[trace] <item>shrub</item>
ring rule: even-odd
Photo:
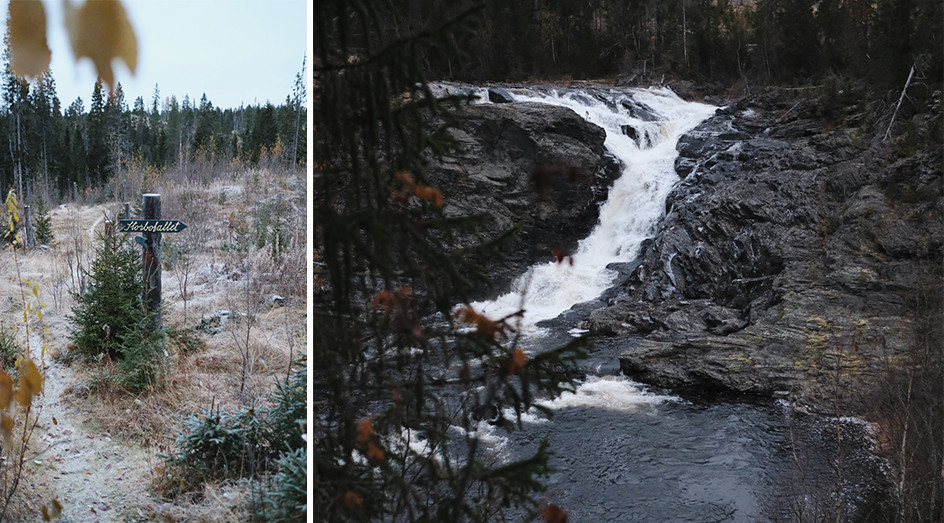
[[[166,335],[169,341],[176,345],[178,352],[184,354],[194,354],[203,350],[206,346],[206,342],[192,329],[170,327],[166,329]]]
[[[305,444],[302,426],[298,420],[305,420],[307,415],[307,373],[305,357],[296,362],[296,368],[285,382],[277,383],[274,396],[275,406],[267,413],[266,422],[272,452],[280,453],[287,450],[292,451],[304,448]]]
[[[123,340],[121,357],[118,364],[120,370],[117,381],[119,385],[133,392],[144,390],[150,387],[159,387],[164,373],[163,358],[165,336],[163,330],[149,330],[142,327],[129,331]]]
[[[182,423],[182,429],[178,434],[176,442],[177,449],[173,454],[164,456],[165,460],[179,468],[184,479],[192,486],[205,482],[244,477],[256,472],[260,453],[260,446],[262,439],[263,427],[254,409],[238,410],[232,414],[211,403],[210,407],[187,417]]]
[[[277,463],[278,471],[270,485],[269,489],[263,492],[258,507],[256,518],[261,521],[304,521],[306,516],[307,502],[307,451],[302,447],[290,452],[283,453]]]
[[[209,407],[184,419],[176,440],[176,450],[171,454],[162,456],[178,473],[185,487],[194,488],[204,482],[243,478],[259,479],[276,465],[280,472],[267,483],[275,487],[262,492],[257,511],[272,510],[289,520],[299,504],[304,504],[306,466],[305,441],[300,420],[306,419],[307,410],[306,395],[307,372],[304,358],[296,362],[296,368],[284,383],[278,383],[272,399],[274,406],[260,417],[254,408],[236,410],[232,414],[212,403]]]

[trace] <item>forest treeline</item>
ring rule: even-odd
[[[815,83],[832,75],[863,83],[878,92],[903,86],[912,65],[917,63],[927,85],[940,85],[944,76],[944,4],[938,0],[570,0],[532,0],[516,2],[486,0],[478,29],[456,45],[468,55],[461,63],[433,49],[422,57],[429,76],[469,81],[506,81],[616,78],[633,84],[680,78],[731,85],[739,83],[746,89],[759,85],[797,85]],[[395,0],[399,21],[386,27],[395,34],[412,34],[425,27],[434,27],[475,4],[476,0]]]
[[[71,195],[73,184],[80,190],[99,187],[131,166],[161,172],[166,169],[187,167],[196,162],[208,162],[213,165],[227,165],[234,161],[250,166],[258,164],[261,159],[273,160],[288,167],[305,164],[306,155],[306,104],[304,64],[292,88],[286,78],[287,91],[291,90],[282,104],[251,105],[225,109],[215,106],[205,94],[198,100],[172,95],[162,98],[157,84],[149,101],[139,96],[129,105],[120,82],[110,92],[100,80],[90,88],[88,106],[81,96],[65,106],[57,96],[55,79],[49,70],[30,83],[11,73],[8,49],[4,45],[0,113],[0,133],[7,141],[0,148],[0,188],[5,193],[11,187],[30,200],[35,193],[55,202]]]

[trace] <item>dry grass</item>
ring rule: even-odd
[[[224,173],[215,179],[192,180],[177,173],[156,181],[146,172],[124,185],[162,194],[162,217],[183,220],[189,227],[178,235],[164,235],[164,270],[162,276],[165,327],[200,339],[195,348],[169,341],[166,374],[163,387],[138,396],[102,384],[97,376],[108,364],[86,366],[82,361],[71,364],[79,381],[68,385],[62,399],[89,412],[103,432],[143,447],[151,470],[139,471],[156,479],[163,463],[157,454],[171,451],[181,418],[213,402],[228,409],[254,404],[264,407],[277,379],[285,379],[291,360],[305,350],[306,296],[304,173],[257,171]],[[21,279],[38,283],[50,333],[49,346],[51,353],[67,353],[71,325],[67,318],[74,304],[72,295],[82,287],[82,271],[87,269],[106,215],[111,218],[124,207],[121,199],[92,205],[68,205],[50,210],[55,241],[50,249],[18,253],[20,269],[19,278],[11,254],[0,258],[0,317],[22,329]],[[157,501],[139,509],[145,518],[208,521],[242,521],[247,518],[241,507],[248,494],[243,488],[232,485],[209,485],[195,500]],[[286,230],[284,249],[275,257],[270,246],[256,242],[257,225],[266,220],[271,224],[274,211]],[[226,309],[235,317],[215,335],[196,329],[202,320],[213,316]],[[103,195],[85,194],[84,202],[102,201]],[[108,196],[125,197],[116,183]],[[273,304],[274,295],[283,299]]]

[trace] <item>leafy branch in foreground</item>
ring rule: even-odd
[[[534,405],[538,394],[552,395],[574,388],[574,361],[584,354],[580,343],[532,356],[523,351],[510,318],[490,319],[465,306],[453,311],[454,303],[468,303],[468,293],[488,278],[480,261],[500,254],[512,235],[486,240],[478,232],[489,217],[485,215],[457,217],[446,212],[450,201],[428,182],[424,169],[427,158],[456,149],[450,134],[463,99],[435,97],[417,62],[422,50],[458,55],[455,43],[471,31],[474,12],[463,13],[437,27],[406,36],[385,34],[383,22],[398,14],[383,2],[333,2],[320,5],[314,12],[315,49],[313,107],[319,125],[314,134],[314,184],[315,260],[313,381],[313,515],[324,520],[488,521],[539,513],[540,479],[548,474],[549,448],[543,444],[534,455],[509,462],[491,452],[481,437],[490,420],[508,430],[516,425],[505,417],[518,417]]]
[[[14,501],[14,497],[21,482],[24,478],[24,466],[30,453],[29,444],[39,422],[39,417],[32,401],[43,392],[43,376],[32,358],[30,348],[30,312],[35,311],[38,321],[43,327],[41,357],[45,356],[47,330],[42,318],[42,305],[38,300],[38,287],[34,284],[29,284],[37,302],[28,302],[21,285],[27,285],[20,275],[19,261],[14,247],[14,263],[21,288],[26,345],[21,354],[16,355],[11,371],[15,369],[18,379],[15,389],[13,378],[7,372],[9,357],[0,362],[0,521],[4,521]],[[6,199],[8,226],[7,234],[15,237],[15,227],[18,203],[14,192],[11,188]],[[44,519],[57,517],[63,507],[54,499],[49,506],[43,505],[42,510]],[[2,335],[4,345],[12,346],[15,352],[20,352],[14,337],[8,333]]]

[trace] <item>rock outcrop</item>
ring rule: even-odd
[[[488,294],[507,286],[508,281],[535,262],[551,259],[554,249],[568,249],[589,232],[598,219],[599,203],[605,198],[607,189],[619,172],[618,162],[606,153],[604,147],[605,131],[566,108],[534,103],[468,105],[459,115],[460,125],[451,131],[461,148],[457,154],[443,158],[432,158],[427,171],[431,181],[445,196],[447,214],[466,215],[487,212],[493,219],[484,234],[493,237],[515,227],[519,228],[519,242],[506,259],[489,267],[495,286],[482,292]]]
[[[777,95],[749,98],[722,110],[682,140],[676,167],[683,179],[670,195],[660,231],[644,249],[639,263],[597,303],[582,306],[586,319],[578,325],[623,341],[621,368],[629,375],[662,386],[724,389],[789,398],[813,407],[830,405],[837,394],[853,409],[872,384],[915,344],[915,322],[923,313],[920,296],[936,287],[939,295],[941,261],[944,257],[944,215],[940,150],[897,158],[896,149],[868,139],[861,128],[828,129],[809,100],[785,100]]]

